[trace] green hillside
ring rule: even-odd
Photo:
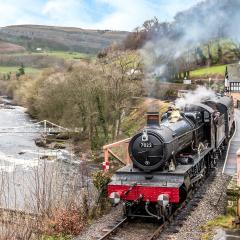
[[[194,70],[190,72],[190,77],[207,77],[213,75],[220,75],[224,76],[226,67],[226,65],[221,65],[217,66],[205,67],[198,69]]]
[[[0,40],[20,45],[31,51],[41,48],[46,51],[63,51],[78,52],[90,54],[95,54],[101,50],[116,42],[117,43],[121,42],[126,36],[128,32],[120,31],[98,30],[88,30],[79,28],[63,27],[55,27],[36,25],[19,25],[15,26],[11,26],[5,27],[0,29]]]

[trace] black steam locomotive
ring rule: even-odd
[[[232,97],[217,95],[214,99],[207,99],[198,103],[188,104],[182,109],[171,108],[163,115],[160,123],[159,114],[155,112],[149,112],[147,115],[147,126],[134,136],[132,138],[129,143],[129,154],[133,164],[122,168],[116,172],[108,186],[108,193],[109,197],[114,204],[123,203],[125,214],[127,216],[137,216],[154,217],[161,219],[166,217],[180,204],[185,200],[189,192],[197,186],[216,165],[219,159],[227,145],[234,128],[234,109]]]

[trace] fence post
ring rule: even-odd
[[[47,123],[45,119],[44,122],[44,132],[47,133]]]
[[[240,148],[237,153],[237,186],[240,187]]]
[[[126,147],[126,151],[125,149],[126,153],[126,164],[129,165],[130,165],[131,162],[128,150],[128,143],[129,142],[125,143]]]
[[[240,148],[237,153],[237,186],[240,190]],[[238,194],[237,207],[237,212],[239,218],[240,216],[240,197]]]
[[[108,171],[110,166],[109,161],[109,153],[107,148],[105,149],[104,150],[104,158],[103,167],[104,171]]]

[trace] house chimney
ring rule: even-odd
[[[147,126],[160,126],[160,119],[159,112],[147,112]]]

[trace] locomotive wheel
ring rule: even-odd
[[[182,185],[180,188],[180,198],[181,200],[179,201],[183,202],[187,197],[188,193],[187,189],[185,185]]]

